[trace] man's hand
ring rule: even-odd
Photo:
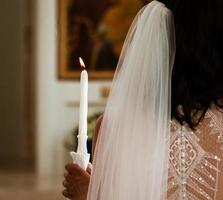
[[[67,173],[64,174],[65,180],[63,181],[63,185],[65,188],[64,192],[63,190],[63,195],[68,198],[72,200],[86,200],[87,198],[88,189],[90,178],[91,170],[91,166],[89,163],[87,171],[83,170],[81,167],[76,164],[70,163],[65,166]]]

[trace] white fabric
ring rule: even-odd
[[[88,195],[88,200],[158,200],[165,199],[165,192],[167,191],[168,161],[169,134],[170,130],[169,123],[171,119],[171,98],[171,76],[175,53],[175,39],[173,17],[171,11],[165,7],[165,5],[157,1],[153,1],[142,9],[136,17],[127,36],[118,65],[100,131],[93,166],[92,177],[90,183]]]

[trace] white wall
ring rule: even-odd
[[[56,25],[57,13],[57,0],[38,0],[36,3],[36,34],[35,38],[36,54],[36,93],[37,99],[36,112],[37,144],[37,170],[39,175],[61,175],[63,172],[64,157],[63,148],[63,141],[67,134],[69,134],[78,121],[78,109],[67,106],[67,103],[71,101],[79,101],[79,86],[78,82],[59,81],[57,78],[57,29]],[[109,82],[90,82],[89,89],[89,100],[100,100],[99,90],[104,85],[109,85]],[[89,112],[93,112],[92,108]]]

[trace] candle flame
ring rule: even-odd
[[[83,60],[80,56],[79,58],[79,61],[82,68],[86,68]]]

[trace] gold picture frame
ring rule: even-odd
[[[116,67],[123,43],[130,25],[134,17],[138,11],[143,5],[142,0],[78,0],[58,0],[58,69],[58,75],[59,79],[74,80],[79,79],[81,68],[78,61],[78,57],[82,57],[85,62],[89,75],[89,79],[112,79]]]

